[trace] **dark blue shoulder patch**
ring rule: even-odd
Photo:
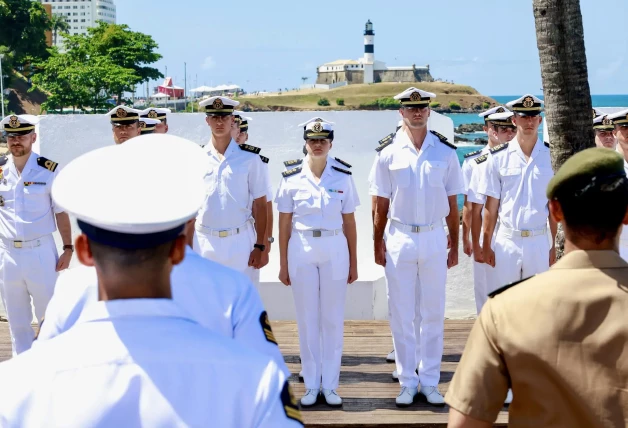
[[[496,146],[490,149],[490,153],[493,154],[503,150],[507,148],[509,143],[503,143],[503,144]]]
[[[451,148],[455,150],[457,150],[457,146],[449,142],[447,138],[441,134],[435,131],[431,130],[430,131],[431,133],[437,137],[438,137],[441,142]]]
[[[246,144],[243,144],[239,145],[239,148],[244,151],[256,154],[259,154],[261,150],[261,148],[260,148]]]
[[[337,157],[334,158],[334,159],[341,164],[348,168],[352,168],[352,165],[348,163]]]
[[[304,159],[296,159],[292,160],[284,161],[283,163],[285,167],[288,167],[302,164],[303,160]]]
[[[4,166],[8,161],[8,157],[4,155],[3,155],[1,156],[0,157],[0,166]]]
[[[351,175],[353,174],[349,171],[335,166],[332,166],[332,170],[333,169],[337,171],[341,172],[345,174]]]
[[[488,154],[485,154],[481,156],[475,159],[474,159],[477,164],[480,164],[484,162],[488,159]]]
[[[550,148],[550,144],[548,142],[544,142],[545,147]]]
[[[285,178],[299,173],[302,171],[302,167],[297,167],[282,172],[282,176]]]
[[[465,159],[471,157],[478,155],[482,153],[482,149],[468,153],[465,155],[464,156]]]
[[[41,167],[47,169],[53,173],[56,169],[58,165],[56,162],[47,159],[43,157],[38,157],[37,160],[37,164]]]
[[[395,133],[391,133],[386,136],[378,141],[378,145],[382,145],[381,144],[393,139],[395,135]]]
[[[491,298],[492,298],[513,287],[533,277],[529,277],[509,284],[497,289],[487,295]]]
[[[375,152],[380,152],[385,148],[392,144],[395,141],[392,138],[382,143],[375,149],[377,151]]]
[[[261,160],[262,160],[262,162],[267,164],[268,162],[269,164],[269,158],[266,157],[262,155],[259,155]]]

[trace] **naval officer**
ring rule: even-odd
[[[357,234],[354,213],[359,201],[350,171],[336,166],[328,155],[334,138],[332,125],[326,122],[314,120],[306,125],[304,133],[308,155],[300,165],[284,172],[275,200],[279,213],[280,282],[292,287],[297,316],[302,372],[306,390],[300,402],[304,406],[313,406],[321,392],[327,404],[333,406],[342,406],[342,398],[337,394],[343,345],[343,332],[346,285],[357,281]]]
[[[206,122],[210,126],[212,134],[211,140],[204,148],[207,154],[208,169],[205,176],[206,192],[206,199],[195,221],[194,249],[203,256],[239,271],[254,279],[254,269],[259,269],[266,246],[265,242],[267,215],[267,196],[268,185],[263,163],[259,155],[261,149],[247,144],[238,145],[232,137],[233,112],[238,102],[225,97],[215,96],[202,101],[199,105],[207,113]]]
[[[548,201],[544,191],[553,175],[551,164],[549,145],[539,140],[538,129],[542,121],[541,114],[543,101],[529,94],[506,104],[514,113],[512,120],[517,128],[517,135],[512,141],[495,147],[490,150],[492,156],[484,158],[482,162],[488,162],[477,192],[486,196],[483,227],[483,249],[482,253],[485,263],[494,268],[495,283],[508,284],[545,271],[555,262],[556,255],[555,250],[556,223],[549,216]],[[493,249],[492,238],[499,219],[499,225],[495,237]],[[551,236],[551,246],[548,240],[548,219]]]
[[[141,130],[139,122],[140,115],[140,111],[123,105],[121,105],[112,109],[107,115],[109,116],[115,144],[122,144],[130,139],[138,136],[141,134]]]
[[[613,133],[615,127],[612,120],[605,114],[601,114],[593,119],[593,127],[595,134],[595,146],[602,148],[607,148],[615,150],[617,142]]]
[[[156,127],[161,123],[159,120],[148,118],[140,118],[139,122],[140,130],[140,135],[148,135],[156,132]]]
[[[163,134],[168,133],[169,128],[167,120],[167,114],[171,113],[171,110],[167,108],[161,108],[151,107],[144,110],[140,111],[140,117],[159,120],[159,124],[156,125],[154,133]]]
[[[374,178],[370,186],[370,194],[378,197],[374,225],[374,250],[376,263],[385,265],[397,370],[402,390],[396,399],[397,407],[409,406],[417,398],[419,381],[420,392],[431,405],[444,405],[443,398],[438,389],[443,348],[446,270],[458,264],[458,238],[459,222],[457,195],[464,192],[464,184],[458,159],[455,152],[456,147],[441,135],[427,129],[430,101],[436,95],[414,88],[410,88],[394,97],[401,103],[400,112],[405,120],[403,131],[397,134],[393,145],[391,140],[379,146]],[[451,236],[451,250],[447,251],[447,238],[442,224],[445,217]],[[418,313],[420,318],[420,337],[416,337],[414,323]],[[389,215],[391,223],[386,227]]]
[[[267,214],[266,224],[267,224],[264,240],[266,247],[262,254],[262,259],[260,265],[260,269],[269,263],[269,255],[272,243],[274,243],[273,230],[273,207],[272,203],[274,194],[271,185],[269,167],[269,158],[259,154],[260,158],[265,165],[264,169],[268,185],[266,210]],[[249,123],[253,119],[249,117],[243,116],[241,112],[237,112],[234,117],[234,132],[231,137],[236,141],[238,145],[247,144],[249,137]],[[252,280],[255,285],[259,287],[260,270],[256,268],[252,273]]]
[[[246,346],[272,357],[278,366],[288,375],[289,373],[274,336],[259,294],[245,275],[202,257],[186,246],[185,257],[179,265],[174,266],[171,278],[173,300],[201,325],[213,331],[232,338]],[[70,270],[58,278],[53,296],[49,304],[37,339],[37,343],[57,336],[71,328],[78,320],[85,307],[98,299],[98,288],[96,270],[92,267],[84,266]],[[135,141],[149,141],[153,143],[152,149],[175,147],[178,142],[184,146],[190,142],[182,138],[171,136],[152,135]],[[184,232],[188,237],[194,234],[193,222],[188,222]]]
[[[49,301],[53,294],[57,273],[69,266],[73,252],[69,215],[51,199],[51,189],[58,173],[58,164],[32,151],[32,146],[37,138],[35,127],[38,121],[34,115],[9,115],[0,122],[10,152],[10,156],[0,158],[0,267],[0,291],[8,317],[13,356],[31,348],[34,335],[31,325],[32,317],[31,298],[37,319],[41,321]],[[60,233],[63,244],[63,253],[59,256],[52,234],[56,229]]]
[[[627,172],[628,170],[628,109],[608,115],[608,119],[612,121],[614,125],[613,134],[617,142],[616,149],[624,159],[624,167]],[[628,261],[628,228],[624,227],[621,232],[619,252],[624,259]]]
[[[628,337],[626,318],[628,285],[628,264],[619,257],[617,242],[621,226],[628,223],[628,186],[621,156],[608,149],[592,148],[578,153],[566,161],[550,182],[546,190],[551,216],[563,225],[565,237],[565,255],[548,271],[495,291],[484,307],[471,332],[462,357],[446,396],[446,401],[451,406],[449,427],[491,427],[501,409],[506,390],[511,386],[515,397],[509,409],[509,427],[625,427],[628,411],[626,342]]]
[[[173,301],[170,281],[171,269],[185,258],[185,239],[182,234],[187,221],[194,218],[205,197],[203,175],[207,169],[202,150],[195,143],[178,141],[160,144],[148,136],[118,147],[106,147],[88,153],[72,161],[60,174],[52,190],[55,203],[75,215],[82,232],[76,239],[77,254],[81,263],[96,267],[99,301],[87,306],[76,325],[58,337],[40,343],[28,352],[0,365],[0,383],[13,386],[0,391],[0,423],[3,427],[44,426],[84,427],[145,426],[295,427],[301,425],[300,414],[284,374],[271,359],[201,326]],[[177,151],[179,161],[170,165],[170,180],[156,180],[155,166],[162,164],[163,152]],[[119,167],[116,174],[110,174],[111,164]],[[169,203],[163,204],[163,194],[168,195]]]

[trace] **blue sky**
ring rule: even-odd
[[[487,95],[511,95],[525,93],[539,93],[542,86],[531,0],[456,0],[391,2],[379,0],[302,2],[293,0],[219,2],[215,0],[116,0],[118,23],[126,23],[134,30],[150,34],[158,42],[163,59],[156,66],[165,74],[165,66],[179,87],[184,83],[184,62],[187,62],[188,87],[234,83],[249,91],[299,87],[302,77],[309,77],[308,83],[314,82],[318,65],[338,59],[356,59],[363,55],[363,31],[366,20],[371,18],[375,31],[375,57],[390,65],[430,65],[433,77],[470,85]],[[581,0],[590,85],[592,94],[628,94],[628,33],[625,22],[628,11],[627,0]]]

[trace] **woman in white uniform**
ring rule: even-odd
[[[308,154],[300,166],[284,171],[275,201],[279,212],[280,281],[288,286],[292,286],[296,309],[303,377],[307,393],[300,399],[303,407],[315,405],[321,391],[328,405],[339,406],[343,403],[336,391],[338,387],[342,352],[346,285],[354,282],[357,278],[357,235],[354,213],[359,201],[350,172],[336,165],[327,155],[332,147],[333,131],[331,124],[320,119],[309,122],[305,127],[304,137]]]

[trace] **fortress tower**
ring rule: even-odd
[[[365,25],[364,38],[364,56],[363,60],[364,68],[364,79],[363,83],[367,84],[374,83],[374,36],[373,25],[369,18]]]

